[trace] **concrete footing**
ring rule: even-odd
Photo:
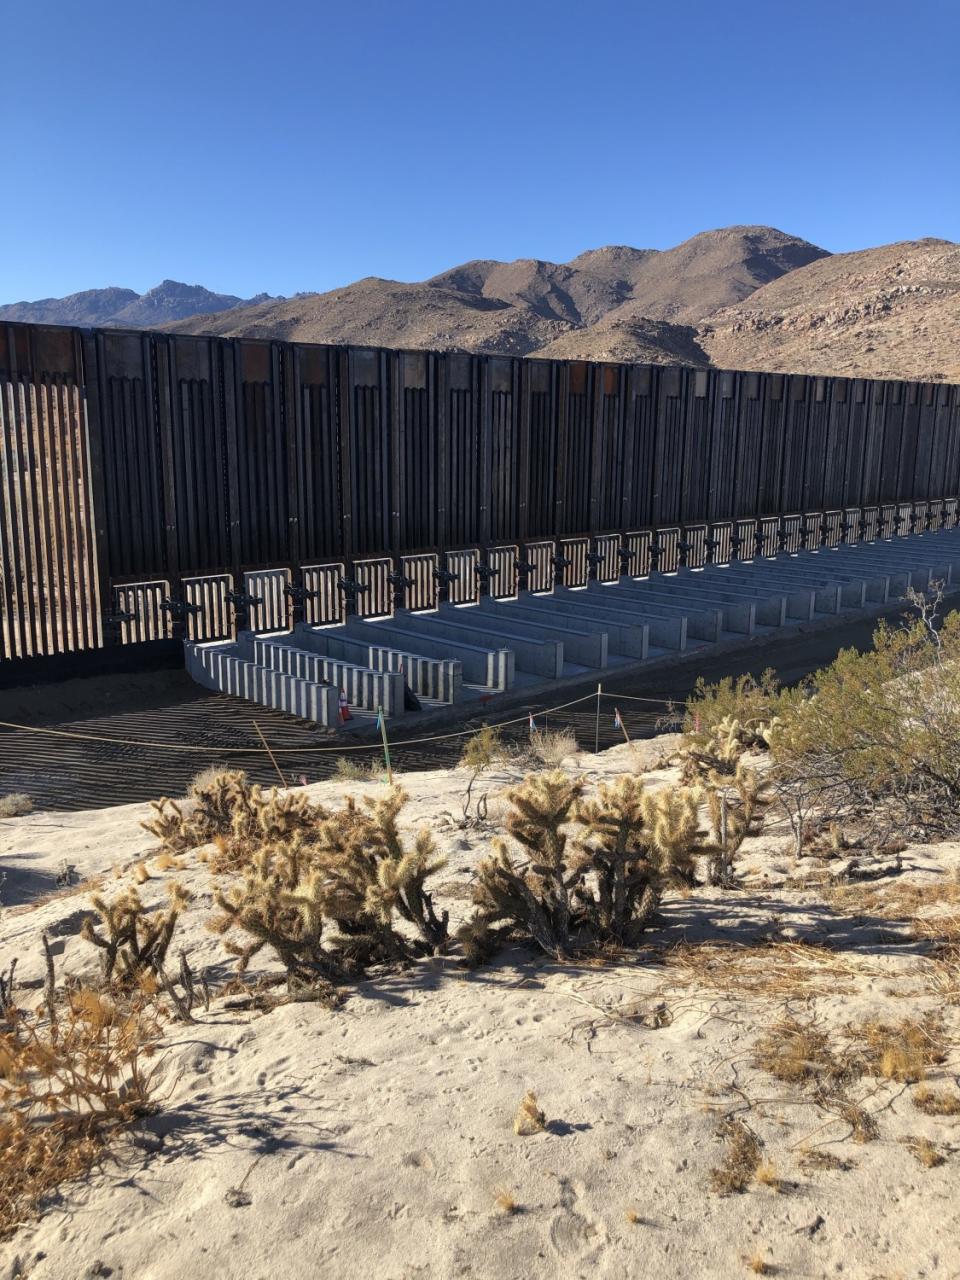
[[[332,727],[340,725],[339,702],[344,695],[352,708],[398,717],[419,704],[433,706],[504,693],[520,685],[531,690],[599,671],[667,661],[714,644],[732,648],[785,627],[808,626],[871,611],[939,581],[949,587],[960,582],[960,530],[953,529],[834,549],[821,549],[635,578],[503,599],[483,598],[474,606],[442,606],[426,613],[398,610],[392,617],[373,621],[352,616],[339,627],[296,626],[292,632],[267,635],[241,633],[235,643],[185,644],[186,669],[202,685]]]

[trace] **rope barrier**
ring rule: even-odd
[[[106,737],[101,735],[55,729],[47,727],[22,725],[12,722],[0,721],[0,727],[61,738],[98,742],[106,744],[183,752],[206,753],[228,755],[249,754],[264,755],[264,747],[207,746],[195,744],[156,742]],[[324,754],[343,754],[349,751],[380,750],[378,743],[351,745],[347,744],[329,747],[272,747],[274,754],[293,755]],[[478,731],[474,728],[395,742],[392,749],[473,735]],[[596,692],[535,712],[535,716],[546,716],[586,701],[596,699]],[[499,728],[529,722],[529,712],[522,716],[493,724],[488,727]]]

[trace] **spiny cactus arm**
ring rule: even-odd
[[[634,944],[642,933],[649,925],[659,906],[661,895],[658,887],[652,883],[648,883],[644,888],[642,892],[633,904],[633,908],[630,918],[626,921],[624,929],[624,941],[628,944]]]
[[[435,951],[446,942],[448,935],[447,925],[450,914],[444,911],[439,918],[433,906],[432,895],[424,887],[427,879],[445,866],[448,860],[437,853],[435,843],[428,830],[422,829],[416,836],[414,850],[405,855],[397,865],[391,864],[392,882],[395,888],[395,905],[401,916],[414,926],[425,943]],[[385,864],[381,864],[382,876]]]

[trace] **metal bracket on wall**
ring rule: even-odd
[[[394,590],[394,608],[404,608],[406,589],[416,586],[416,580],[405,575],[401,572],[395,570],[387,575],[387,581]]]

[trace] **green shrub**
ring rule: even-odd
[[[872,651],[844,650],[831,665],[815,674],[810,696],[782,702],[768,739],[772,758],[771,782],[793,827],[797,853],[802,846],[807,823],[814,813],[824,822],[853,815],[872,826],[941,834],[960,831],[960,613],[951,613],[938,633],[924,615],[898,628],[883,622],[875,633]]]

